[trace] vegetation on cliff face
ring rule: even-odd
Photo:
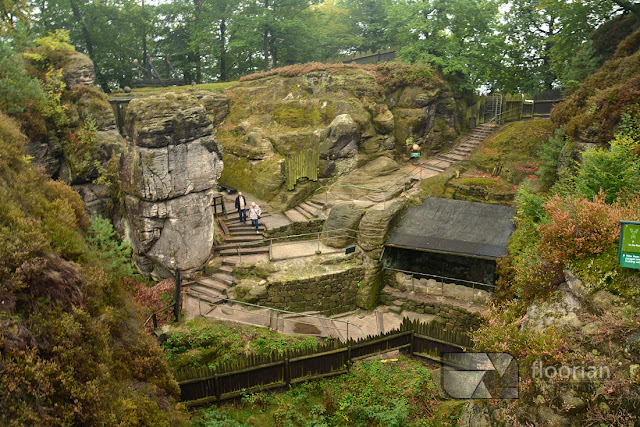
[[[51,180],[44,171],[34,165],[26,150],[28,139],[20,130],[21,125],[33,137],[63,141],[88,168],[95,167],[85,154],[100,144],[95,138],[97,125],[105,125],[104,96],[92,87],[66,87],[62,68],[75,52],[60,33],[37,40],[38,44],[22,57],[18,56],[3,43],[2,59],[12,67],[2,69],[2,91],[11,95],[0,107],[0,165],[0,408],[0,425],[131,425],[142,424],[175,425],[184,422],[184,416],[176,403],[178,388],[157,344],[142,331],[143,318],[140,308],[131,298],[131,287],[135,285],[127,248],[119,242],[112,229],[97,219],[90,223],[81,197],[63,182]]]
[[[602,143],[611,140],[617,131],[624,113],[631,109],[638,113],[637,105],[640,94],[640,37],[640,30],[627,37],[619,46],[613,58],[605,63],[598,71],[590,76],[562,103],[554,107],[551,118],[555,125],[563,128],[569,137],[585,142]]]
[[[475,347],[481,351],[507,352],[517,358],[520,368],[520,401],[510,403],[502,402],[488,406],[492,419],[505,421],[512,425],[535,423],[563,424],[569,420],[590,425],[632,425],[638,422],[640,407],[640,350],[636,334],[640,327],[640,274],[637,270],[619,267],[617,259],[621,219],[640,221],[640,198],[638,194],[640,130],[637,109],[626,102],[607,104],[608,113],[593,111],[603,117],[618,117],[615,126],[600,128],[596,137],[611,148],[588,148],[581,153],[576,152],[579,143],[571,139],[583,135],[570,125],[585,119],[583,111],[573,110],[580,96],[603,101],[602,92],[613,88],[613,79],[607,81],[602,91],[593,90],[596,79],[608,79],[606,72],[614,72],[613,63],[625,68],[630,64],[621,58],[607,63],[566,101],[554,110],[555,119],[561,111],[568,118],[567,139],[561,128],[539,150],[541,186],[529,180],[519,187],[516,197],[516,230],[509,241],[508,256],[499,261],[498,302],[485,315],[485,322],[474,334]],[[540,366],[571,369],[575,367],[597,367],[606,369],[606,376],[583,377],[536,374],[534,362]],[[576,380],[583,380],[579,389],[574,387]],[[625,81],[615,80],[615,84],[626,85]]]

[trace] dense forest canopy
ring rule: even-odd
[[[1,3],[0,27],[5,39],[20,47],[21,42],[59,30],[68,30],[72,44],[80,51],[88,53],[96,65],[97,81],[106,91],[125,86],[133,79],[144,77],[142,66],[147,55],[155,56],[160,74],[166,72],[161,58],[167,57],[175,70],[173,76],[197,83],[232,80],[249,73],[297,63],[337,61],[345,56],[392,49],[406,62],[428,62],[460,80],[467,88],[533,92],[554,88],[571,89],[605,60],[606,52],[598,51],[597,28],[606,22],[624,15],[638,16],[640,3],[625,0],[351,0],[176,0],[153,2],[122,0],[99,2],[85,0],[7,0]],[[635,18],[622,32],[608,31],[609,35],[623,38],[638,25]]]

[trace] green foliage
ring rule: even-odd
[[[51,68],[61,68],[65,63],[70,53],[75,52],[75,48],[69,44],[69,35],[68,31],[59,30],[42,37],[33,40],[38,47],[24,54],[24,57],[34,62],[40,70],[47,70]]]
[[[581,83],[590,75],[596,71],[600,64],[601,57],[596,53],[591,40],[587,40],[578,51],[577,55],[573,56],[565,65],[561,77],[563,87],[566,93],[569,94],[576,90]]]
[[[37,80],[32,78],[27,75],[23,62],[20,56],[15,53],[8,43],[0,40],[0,110],[7,114],[14,115],[21,113],[28,109],[37,109],[46,103],[46,96]]]
[[[331,426],[359,426],[382,425],[386,426],[431,425],[433,416],[438,404],[435,398],[436,388],[429,371],[421,362],[403,356],[385,361],[373,360],[354,364],[348,374],[330,380],[308,382],[293,386],[286,393],[272,394],[260,393],[244,396],[241,403],[204,410],[194,423],[198,426],[237,425]]]
[[[565,143],[564,136],[564,130],[558,128],[553,135],[549,137],[546,142],[542,144],[537,154],[540,160],[540,167],[537,173],[541,181],[544,185],[549,186],[556,182],[558,178],[558,162],[560,154]]]
[[[281,335],[266,329],[197,319],[186,324],[184,328],[169,332],[167,339],[163,346],[170,364],[174,370],[190,367],[206,366],[213,368],[226,361],[232,360],[241,355],[249,354],[266,355],[274,353],[281,354],[285,352],[303,348],[317,348],[317,342],[313,337]]]
[[[104,260],[110,280],[121,280],[130,277],[134,274],[135,270],[132,260],[133,253],[127,242],[121,242],[110,221],[98,215],[91,219],[91,223],[88,229],[87,242],[94,248],[97,255],[100,259]]]
[[[611,149],[589,149],[582,154],[583,160],[576,176],[576,187],[578,192],[588,198],[592,198],[602,191],[606,194],[606,203],[613,203],[623,191],[632,194],[640,190],[640,165],[634,151],[638,143],[625,137],[619,137],[611,142]]]
[[[178,389],[156,343],[142,332],[140,315],[121,283],[116,280],[109,280],[91,247],[85,240],[88,222],[80,196],[64,183],[50,180],[39,170],[32,168],[24,154],[26,140],[12,119],[0,112],[0,298],[3,302],[0,320],[0,341],[3,373],[0,377],[0,425],[144,425],[179,425],[185,421],[175,404]],[[109,232],[94,233],[95,243],[108,247]]]

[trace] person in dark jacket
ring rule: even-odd
[[[238,195],[235,200],[235,207],[239,215],[240,224],[241,223],[246,223],[246,214],[247,204],[246,199],[242,194],[242,192],[239,192]]]

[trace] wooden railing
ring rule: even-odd
[[[378,354],[396,350],[414,357],[437,363],[452,364],[440,358],[440,353],[463,352],[472,347],[472,342],[467,334],[447,329],[439,323],[424,324],[405,318],[398,329],[382,334],[344,343],[334,341],[319,345],[317,349],[306,349],[283,354],[273,354],[266,356],[247,356],[224,363],[214,369],[206,368],[195,368],[179,371],[175,373],[181,392],[181,399],[188,406],[195,406],[219,402],[255,392],[284,387],[301,382],[343,374],[347,372],[353,362]]]

